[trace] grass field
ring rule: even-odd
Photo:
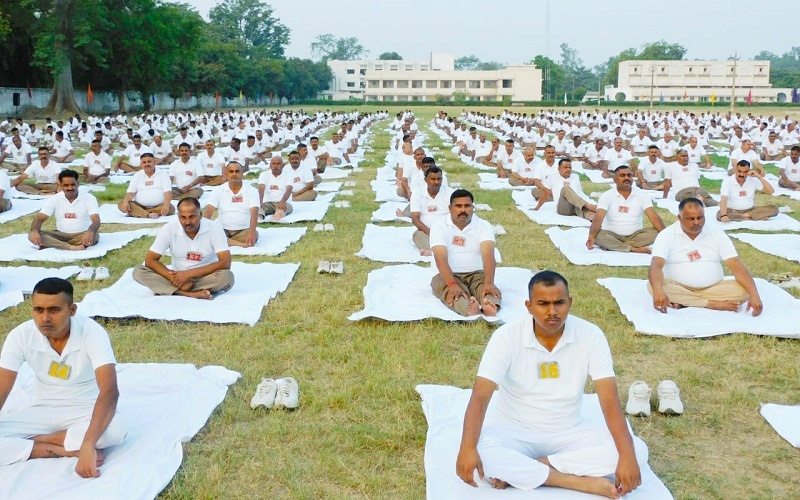
[[[456,324],[433,321],[396,324],[379,321],[349,322],[346,317],[363,306],[362,290],[369,272],[384,265],[354,257],[375,204],[369,182],[383,162],[389,136],[379,123],[363,172],[349,176],[358,183],[349,209],[331,207],[324,221],[336,224],[335,233],[310,231],[284,254],[266,261],[302,263],[288,290],[269,304],[256,327],[135,320],[105,321],[120,362],[170,362],[223,365],[243,374],[197,437],[185,445],[183,465],[161,498],[424,498],[425,490],[423,453],[427,428],[414,387],[422,382],[470,387],[485,344],[495,328],[483,322]],[[480,216],[505,227],[509,234],[497,238],[505,266],[558,270],[570,280],[575,314],[601,326],[612,347],[623,405],[631,382],[644,379],[654,390],[660,379],[674,379],[681,389],[687,412],[681,417],[631,418],[633,429],[650,447],[650,465],[677,498],[791,498],[800,492],[800,453],[777,435],[758,414],[760,402],[796,404],[800,401],[800,342],[737,334],[702,340],[673,339],[638,335],[596,278],[611,276],[646,278],[646,268],[577,267],[568,263],[539,227],[514,208],[509,192],[478,192],[476,171],[457,160],[432,133],[426,147],[441,147],[448,178],[476,192],[476,202],[489,204],[495,209]],[[301,388],[301,407],[295,412],[250,410],[248,402],[261,377],[296,376]],[[786,270],[800,276],[800,265],[756,251],[748,245],[735,242],[742,258],[755,277]],[[113,279],[141,260],[153,239],[148,237],[95,262],[109,267]],[[29,317],[30,301],[0,313],[4,333]],[[345,275],[317,275],[316,264],[320,259],[345,261]],[[32,215],[0,226],[0,236],[27,231]],[[93,282],[75,282],[77,299],[106,285]],[[414,107],[423,131],[435,109]],[[798,218],[800,203],[762,196],[760,200],[791,206]],[[122,197],[120,190],[101,195],[107,202]],[[584,182],[586,193],[604,188]],[[668,224],[675,219],[665,211],[658,210]],[[261,262],[263,258],[240,258],[246,262]],[[500,110],[479,108],[489,114]],[[756,114],[771,112],[758,107]]]

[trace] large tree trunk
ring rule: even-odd
[[[126,96],[125,90],[120,89],[118,90],[117,91],[117,95],[119,103],[119,113],[121,114],[125,114],[126,112],[125,100]]]
[[[55,80],[54,85],[46,110],[50,114],[58,115],[63,112],[67,112],[72,115],[77,114],[83,114],[75,99],[73,83],[71,62],[67,58],[66,62]]]

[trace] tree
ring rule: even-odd
[[[313,57],[322,61],[335,60],[355,60],[364,57],[368,52],[359,42],[357,38],[353,37],[345,38],[338,38],[331,34],[323,34],[316,37],[315,42],[311,42],[311,52]]]
[[[0,42],[5,42],[9,35],[11,31],[10,18],[8,14],[3,11],[3,9],[0,9]]]
[[[238,44],[250,55],[254,51],[267,58],[283,58],[285,49],[290,39],[290,30],[275,17],[271,6],[259,0],[228,0],[210,9],[209,16],[212,26],[219,31],[219,39],[224,42],[234,42]]]
[[[506,64],[495,61],[482,61],[474,55],[470,55],[461,57],[455,60],[455,70],[481,70],[485,71],[502,69],[506,67]]]
[[[688,50],[680,44],[671,44],[663,40],[642,45],[642,52],[637,52],[635,48],[630,48],[623,51],[618,55],[610,57],[605,64],[607,69],[604,73],[605,75],[604,84],[616,85],[617,81],[619,63],[628,60],[682,60]]]
[[[565,87],[566,75],[564,69],[557,63],[546,57],[538,54],[529,64],[534,64],[537,68],[542,69],[544,78],[542,84],[543,100],[555,99],[565,91]]]
[[[792,47],[789,51],[780,56],[766,51],[762,51],[753,58],[756,60],[765,60],[770,61],[770,80],[773,86],[779,88],[783,87],[794,88],[800,88],[800,47]]]
[[[396,52],[384,52],[377,58],[380,60],[403,60],[402,56],[401,56]]]

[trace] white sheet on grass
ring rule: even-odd
[[[592,222],[577,216],[564,216],[557,213],[555,202],[551,201],[545,202],[538,211],[534,211],[533,208],[537,202],[531,195],[531,191],[512,191],[512,197],[516,204],[517,209],[527,216],[529,219],[538,224],[545,225],[553,225],[575,227],[589,227]]]
[[[776,197],[781,196],[785,196],[789,197],[794,200],[800,200],[800,191],[791,190],[780,186],[779,183],[779,177],[773,174],[767,173],[765,179],[773,186],[774,190],[773,196]]]
[[[741,233],[731,233],[729,236],[749,244],[763,252],[797,262],[800,262],[800,235],[792,234],[763,234]]]
[[[7,194],[8,197],[18,199],[22,199],[43,200],[48,198],[53,195],[37,195],[24,193],[13,187]],[[84,184],[79,186],[79,192],[87,193],[92,192],[101,192],[106,190],[105,186],[99,185]]]
[[[498,178],[496,174],[492,173],[478,173],[479,177],[478,188],[486,190],[531,190],[534,186],[512,186],[509,182],[509,178]]]
[[[329,180],[342,179],[348,177],[350,173],[350,169],[345,169],[333,167],[326,167],[325,171],[319,174],[320,178],[324,180]]]
[[[21,199],[12,200],[12,208],[4,212],[0,213],[0,224],[11,221],[38,211],[42,208],[45,200]]]
[[[409,201],[396,194],[397,186],[394,182],[379,180],[372,180],[371,183],[372,190],[376,193],[375,200],[376,202],[399,201]]]
[[[399,227],[389,226],[379,226],[367,224],[362,240],[362,248],[354,255],[378,262],[398,262],[405,263],[432,262],[432,256],[422,256],[414,243],[412,238],[416,228],[412,226]],[[500,252],[495,248],[495,258],[497,262],[501,262]]]
[[[570,262],[576,265],[602,265],[623,267],[642,266],[649,266],[651,258],[649,254],[628,253],[613,251],[606,251],[595,245],[594,249],[590,250],[586,247],[589,231],[587,227],[582,227],[563,230],[558,227],[551,227],[544,231],[554,244]]]
[[[509,322],[527,313],[523,303],[527,298],[527,285],[533,274],[532,270],[512,267],[500,267],[496,269],[495,284],[502,293],[503,305],[497,317],[490,318],[479,315],[467,317],[461,316],[448,308],[432,293],[430,283],[435,272],[429,267],[422,267],[412,264],[404,264],[393,266],[387,266],[370,272],[364,289],[365,305],[364,309],[350,315],[348,319],[354,321],[372,317],[395,322],[416,321],[428,318],[436,318],[448,321],[472,321],[482,318],[489,322],[502,321]]]
[[[716,180],[721,181],[728,177],[727,169],[719,167],[714,166],[709,169],[699,169],[700,175],[705,178],[711,180]]]
[[[716,220],[716,216],[719,211],[719,207],[705,207],[705,224],[708,226],[716,225],[726,231],[743,230],[766,231],[781,231],[785,230],[794,231],[800,231],[800,221],[786,214],[780,213],[774,217],[761,221],[737,221],[724,223]],[[660,208],[666,209],[674,215],[678,215],[678,202],[671,199],[658,199],[655,204]]]
[[[31,294],[36,283],[45,278],[52,277],[58,277],[63,279],[67,279],[76,274],[81,270],[78,266],[68,266],[60,268],[43,268],[23,266],[19,267],[0,267],[0,311],[23,302],[25,294]]]
[[[84,250],[71,251],[52,248],[38,249],[29,241],[27,234],[16,234],[0,239],[0,261],[7,262],[17,260],[56,262],[72,262],[102,257],[110,251],[119,249],[137,239],[155,234],[152,229],[141,229],[133,231],[111,232],[101,232],[98,244]]]
[[[760,413],[775,430],[778,434],[796,448],[800,448],[800,405],[783,405],[769,403],[761,405]]]
[[[306,233],[308,229],[304,227],[275,227],[265,228],[257,227],[256,230],[259,236],[257,243],[252,247],[248,247],[230,246],[231,255],[238,256],[251,256],[255,255],[276,256],[281,254],[287,250],[289,246],[298,241]]]
[[[381,181],[390,182],[394,183],[397,179],[397,174],[395,169],[391,167],[382,167],[376,170],[376,179],[374,180]]]
[[[266,216],[263,223],[280,224],[288,224],[307,221],[321,221],[327,212],[336,193],[327,193],[318,195],[314,201],[298,202],[294,201],[290,202],[293,208],[292,213],[283,217],[280,221],[276,222],[271,221],[270,216]]]
[[[287,288],[299,266],[295,263],[281,264],[268,263],[250,264],[234,261],[231,268],[235,277],[235,285],[227,292],[219,294],[210,301],[178,296],[155,296],[152,291],[135,281],[132,276],[132,268],[127,270],[121,278],[109,288],[88,293],[79,305],[83,315],[115,318],[138,317],[155,320],[177,320],[218,323],[241,323],[254,326],[260,318],[263,308],[269,301]]]
[[[177,220],[177,215],[162,216],[156,219],[146,218],[131,217],[121,212],[116,204],[112,203],[99,205],[98,214],[102,224],[130,224],[134,225],[151,224],[164,224],[172,221]]]
[[[613,183],[613,175],[606,179],[602,175],[602,170],[598,170],[588,169],[583,168],[579,161],[572,164],[572,171],[577,173],[582,174],[589,178],[590,182],[598,184],[608,184]]]
[[[599,497],[574,491],[540,486],[533,493],[511,488],[496,490],[475,475],[478,488],[467,485],[456,475],[455,466],[461,439],[464,415],[472,390],[440,385],[417,385],[416,390],[422,398],[422,407],[428,426],[424,457],[427,499],[487,500],[494,499],[512,500],[533,498],[540,499],[594,499]],[[640,464],[642,483],[637,489],[625,496],[626,499],[666,500],[674,498],[647,464]],[[584,394],[581,411],[583,418],[600,426],[605,425],[598,399],[595,394]],[[491,415],[496,409],[492,400],[486,414]],[[639,447],[645,447],[645,443],[639,443]]]
[[[764,308],[760,316],[753,317],[751,313],[746,311],[746,304],[742,305],[738,312],[716,311],[703,308],[691,307],[680,309],[669,309],[666,315],[653,308],[652,298],[647,289],[647,280],[615,278],[603,278],[596,281],[609,290],[619,306],[623,315],[634,324],[635,329],[638,333],[686,338],[701,338],[738,332],[769,336],[800,339],[800,300],[796,299],[784,290],[760,278],[756,278],[755,282]]]
[[[333,192],[338,191],[342,186],[342,182],[328,181],[330,182],[322,182],[315,187],[314,189],[319,192]]]
[[[404,210],[407,205],[408,207],[408,202],[391,201],[380,204],[378,209],[373,212],[371,218],[371,222],[404,222],[411,223],[411,217],[397,217],[396,212],[398,210]]]
[[[87,500],[117,498],[154,498],[168,485],[179,468],[183,458],[182,443],[187,442],[204,426],[216,407],[224,400],[229,386],[237,381],[241,374],[216,366],[209,366],[198,369],[189,364],[143,364],[117,364],[119,395],[118,411],[129,427],[126,440],[118,446],[109,449],[100,477],[89,480],[81,478],[74,472],[77,458],[36,460],[0,467],[0,498],[78,498]],[[34,376],[27,364],[23,366],[3,411],[23,405],[34,396]]]

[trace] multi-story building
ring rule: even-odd
[[[451,54],[432,53],[428,61],[380,60],[327,61],[334,75],[329,90],[322,92],[323,98],[333,100],[349,100],[393,102],[452,100],[455,93],[462,93],[468,100],[501,101],[505,98],[514,101],[540,101],[542,96],[542,71],[532,65],[511,65],[499,70],[480,71],[476,70],[455,71],[455,56]]]
[[[618,68],[618,85],[605,87],[605,99],[611,101],[631,101],[648,102],[652,99],[657,103],[663,99],[664,103],[687,102],[730,102],[735,93],[735,101],[746,101],[749,94],[753,103],[785,102],[791,99],[791,89],[774,89],[770,83],[770,62],[745,60],[702,61],[678,60],[665,61],[653,60],[631,60],[620,62]]]

